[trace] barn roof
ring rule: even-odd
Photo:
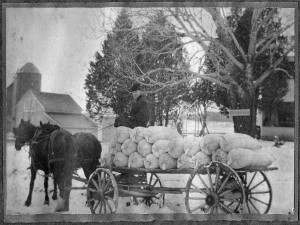
[[[52,113],[46,113],[61,126],[64,128],[95,128],[98,126],[93,121],[84,115],[82,114],[72,114]]]
[[[33,91],[34,94],[42,105],[44,106],[45,110],[45,112],[50,113],[56,113],[77,114],[81,114],[82,110],[82,109],[75,101],[70,95],[66,94],[49,93],[43,92],[37,92]]]

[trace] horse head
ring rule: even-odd
[[[14,134],[16,139],[15,142],[15,147],[17,151],[20,151],[23,146],[32,139],[35,133],[36,127],[29,121],[25,121],[22,119],[21,118],[21,122],[17,128],[13,128]]]

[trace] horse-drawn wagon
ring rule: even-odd
[[[180,194],[185,193],[185,202],[187,213],[205,213],[214,214],[237,213],[243,213],[266,214],[270,210],[272,199],[272,191],[271,184],[265,172],[278,169],[276,167],[254,168],[247,168],[235,170],[223,163],[213,161],[209,165],[201,166],[195,169],[170,169],[166,170],[158,169],[133,168],[123,167],[113,167],[112,171],[103,167],[98,167],[90,177],[87,183],[87,201],[92,213],[102,214],[115,213],[118,207],[119,198],[131,196],[135,198],[140,198],[142,202],[149,205],[160,198],[161,203],[164,203],[165,194]],[[183,187],[165,186],[159,176],[163,174],[173,175],[180,174],[189,174],[188,182]],[[124,180],[120,174],[132,174],[130,181],[127,176]],[[142,179],[144,174],[146,174],[146,179]]]
[[[193,169],[189,168],[173,169],[158,169],[134,168],[115,166],[110,169],[106,167],[97,166],[101,152],[101,146],[95,138],[89,141],[83,144],[83,148],[80,148],[80,135],[74,136],[67,134],[70,140],[74,140],[77,144],[78,148],[78,155],[76,159],[79,166],[83,168],[86,179],[73,174],[72,178],[86,184],[84,188],[87,192],[87,203],[92,213],[103,214],[114,213],[118,210],[119,197],[134,197],[135,203],[144,203],[149,206],[158,200],[163,205],[165,200],[165,195],[170,194],[181,194],[185,193],[185,204],[187,212],[192,214],[195,213],[222,214],[233,213],[252,213],[265,214],[269,211],[272,201],[272,191],[271,184],[265,172],[278,169],[275,167],[251,167],[239,169],[234,169],[226,164],[217,161],[213,161],[208,164],[197,166]],[[41,128],[38,128],[27,122],[22,121],[16,132],[16,149],[20,150],[24,144],[29,143],[31,147],[31,154],[43,153],[42,155],[38,155],[32,160],[31,171],[33,175],[31,179],[30,190],[26,203],[26,207],[30,205],[33,185],[37,168],[38,169],[44,170],[46,175],[45,182],[46,185],[47,174],[54,170],[54,181],[62,180],[60,188],[60,194],[62,198],[65,197],[61,194],[67,191],[68,196],[70,189],[79,189],[71,186],[64,182],[63,176],[59,173],[55,174],[55,168],[57,172],[65,170],[65,163],[69,158],[58,156],[52,158],[51,151],[53,143],[49,140],[52,129],[50,124],[45,125],[41,124]],[[162,181],[164,175],[174,176],[180,174],[190,176],[184,186],[173,185],[165,186]],[[47,186],[45,186],[45,204],[49,204]],[[45,162],[45,167],[37,167],[42,161]],[[85,141],[89,140],[85,135],[82,139]],[[90,146],[90,155],[88,150],[87,152],[86,146]],[[69,147],[69,153],[75,149]],[[68,210],[67,204],[62,210]],[[50,130],[45,128],[47,125],[51,127]],[[67,195],[64,200],[69,200]],[[55,127],[53,129],[57,130],[59,128]],[[42,141],[37,141],[40,137]],[[28,132],[29,128],[33,131]],[[57,149],[60,150],[62,145]],[[67,142],[65,146],[69,146]],[[54,182],[59,185],[59,182]],[[45,135],[42,133],[46,131]]]

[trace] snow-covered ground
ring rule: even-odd
[[[44,205],[44,180],[42,171],[39,170],[35,183],[31,206],[28,207],[24,206],[29,190],[30,172],[28,168],[30,163],[28,155],[28,147],[25,147],[19,152],[15,150],[13,141],[8,141],[6,151],[6,214],[10,215],[23,214],[48,214],[53,213],[57,202],[52,200],[53,184],[52,179],[49,179],[50,205]],[[273,142],[265,141],[260,141],[263,146],[272,154],[275,160],[272,166],[278,167],[279,170],[267,172],[267,175],[271,183],[273,191],[273,199],[271,208],[268,214],[288,214],[294,207],[294,142],[288,142],[279,148],[273,147]],[[154,204],[148,207],[143,204],[137,206],[133,204],[131,198],[119,198],[119,203],[117,213],[137,213],[144,214],[161,213],[165,214],[172,213],[187,213],[184,201],[185,194],[178,194],[175,196],[167,193],[165,204],[160,208],[158,204]],[[68,214],[91,214],[89,208],[85,205],[86,199],[86,190],[72,190],[70,198],[70,209]],[[185,187],[189,175],[167,174],[158,174],[164,186],[173,187],[178,186]],[[219,124],[214,130],[221,131],[217,128],[225,128],[219,133],[228,132],[233,132],[233,128],[226,125]],[[83,183],[73,180],[72,186],[77,187],[84,187]],[[103,147],[103,153],[107,151],[108,143],[102,143]],[[84,178],[83,173],[80,169],[78,172]],[[228,130],[225,129],[227,126]]]

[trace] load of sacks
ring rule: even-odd
[[[260,142],[248,135],[235,133],[221,135],[223,134],[208,134],[203,137],[190,137],[184,138],[174,129],[168,127],[158,126],[152,126],[147,128],[139,127],[132,129],[125,127],[118,127],[114,136],[109,145],[109,150],[112,156],[114,166],[120,167],[158,169],[192,168],[207,164],[213,161],[218,161],[226,164],[235,169],[247,167],[264,166],[269,166],[272,162],[272,158],[263,151],[260,151],[261,147]]]

